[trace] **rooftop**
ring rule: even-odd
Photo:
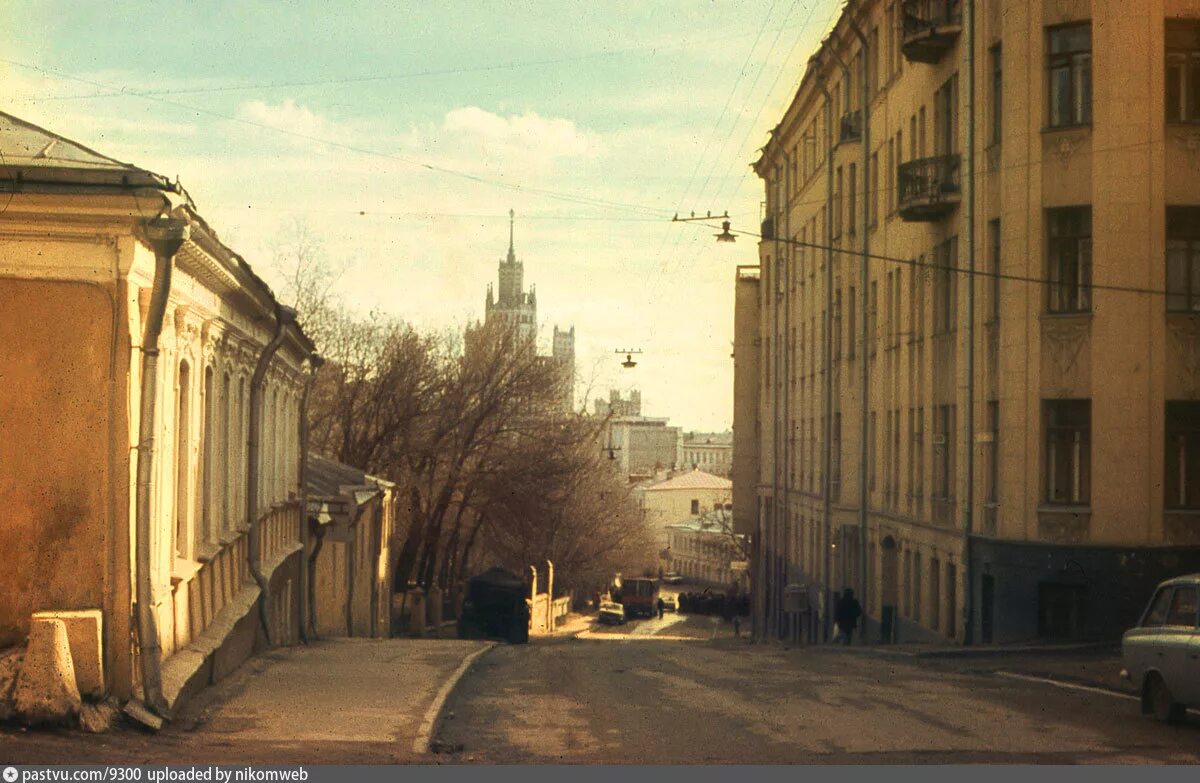
[[[684,473],[645,488],[645,491],[683,490],[698,489],[731,490],[733,483],[729,480],[694,468],[691,472]]]

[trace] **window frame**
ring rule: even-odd
[[[1048,506],[1064,506],[1071,507],[1090,506],[1090,492],[1092,484],[1090,450],[1091,446],[1092,408],[1090,399],[1065,398],[1043,400],[1043,503]],[[1058,474],[1060,465],[1065,466],[1069,475],[1066,493],[1057,492],[1060,484]],[[1059,448],[1069,448],[1065,460],[1059,459]],[[1075,422],[1069,414],[1079,414],[1079,420]],[[1061,418],[1067,421],[1055,421]]]
[[[1184,205],[1167,205],[1165,212],[1165,285],[1166,291],[1165,306],[1168,313],[1200,313],[1200,206]],[[1181,254],[1182,260],[1181,277],[1176,281],[1173,271]],[[1182,290],[1176,286],[1182,282]]]
[[[1083,20],[1047,27],[1045,44],[1047,111],[1047,128],[1054,129],[1090,126],[1092,121],[1093,83],[1092,74],[1092,53],[1093,49],[1091,20]],[[1066,79],[1066,94],[1064,104],[1060,106],[1056,100],[1055,75],[1065,71]],[[1072,44],[1066,38],[1073,32],[1080,32],[1086,30],[1087,48],[1066,48]],[[1055,52],[1057,39],[1063,41],[1061,50]]]
[[[1200,124],[1200,19],[1166,19],[1164,27],[1164,110],[1166,123],[1188,125]],[[1177,113],[1172,113],[1171,87],[1172,61],[1176,61],[1179,72],[1177,87],[1178,91],[1178,101],[1174,106]],[[1194,40],[1189,43],[1178,43],[1190,32]]]
[[[1045,209],[1046,261],[1047,279],[1046,312],[1053,314],[1083,314],[1092,312],[1092,278],[1093,264],[1092,205],[1079,205]],[[1068,271],[1074,271],[1075,282],[1070,283],[1064,279]],[[1077,221],[1077,226],[1072,225],[1072,220]]]

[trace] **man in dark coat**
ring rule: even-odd
[[[834,618],[845,644],[850,645],[852,641],[852,635],[862,614],[862,607],[854,595],[852,589],[846,588],[837,602],[835,607]]]

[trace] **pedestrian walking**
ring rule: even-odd
[[[735,638],[740,638],[740,615],[735,614],[732,619],[733,627],[735,635]]]
[[[657,601],[657,606],[658,616],[660,620],[664,617],[665,609],[665,602],[660,596]]]
[[[852,643],[852,635],[862,614],[862,608],[859,602],[855,597],[852,589],[846,588],[836,604],[834,618],[839,630],[839,635],[847,646]]]

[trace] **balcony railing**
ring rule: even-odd
[[[938,62],[953,46],[962,29],[962,0],[902,0],[902,16],[903,24],[901,49],[905,57],[909,61],[933,64]]]
[[[898,168],[899,212],[902,219],[912,222],[927,222],[937,220],[952,212],[961,201],[960,172],[960,155],[952,154],[919,159],[900,164]]]
[[[839,143],[860,141],[862,137],[862,115],[860,109],[846,113],[841,119],[840,126]]]
[[[775,239],[775,233],[774,228],[775,222],[773,216],[769,216],[763,220],[761,225],[760,236],[762,240],[766,241]]]

